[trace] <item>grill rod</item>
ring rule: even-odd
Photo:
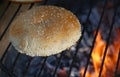
[[[117,10],[117,7],[115,6],[117,6],[115,2],[115,0],[114,1],[114,9],[115,7],[114,11],[114,15],[112,19],[112,24],[111,24],[108,36],[107,41],[106,47],[104,53],[103,60],[100,68],[100,72],[98,77],[101,77],[103,67],[105,59],[107,52],[107,51],[109,44],[110,38],[112,33],[114,22],[115,24],[115,19],[117,12],[116,14]]]
[[[107,0],[105,0],[105,1],[102,12],[99,23],[98,22],[98,27],[97,27],[94,39],[92,43],[92,45],[89,56],[88,57],[87,62],[83,76],[84,77],[86,76],[87,69],[90,62],[91,55],[93,50],[96,39],[96,38],[98,34],[99,30],[102,20],[102,19],[104,15],[105,10],[107,2]]]
[[[9,6],[10,6],[11,2],[9,2],[4,10],[0,16],[1,19],[2,17],[5,13]]]
[[[89,0],[91,4],[90,5],[90,9],[87,16],[86,21],[87,22],[82,25],[84,25],[81,38],[80,38],[76,47],[76,52],[73,57],[72,63],[71,63],[69,72],[68,73],[68,77],[70,77],[71,71],[72,71],[72,67],[75,61],[76,56],[78,52],[78,50],[80,47],[79,48],[79,43],[80,43],[83,37],[85,30],[87,27],[87,23],[89,20],[90,15],[92,11],[92,6],[93,8],[91,1]]]
[[[7,26],[3,32],[0,36],[0,41],[1,41],[4,35],[7,31],[10,25],[17,14],[20,9],[22,5],[23,4],[20,4],[15,13],[14,14],[14,15],[11,19]]]
[[[120,48],[119,50],[118,58],[117,61],[116,66],[115,70],[116,68],[115,72],[114,77],[119,77],[117,76],[118,74],[117,75],[118,71],[117,73],[119,66],[119,64],[120,60],[119,62],[120,58]],[[120,75],[119,74],[119,76],[120,76]]]

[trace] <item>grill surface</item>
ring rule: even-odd
[[[81,49],[81,44],[83,38],[84,40],[85,33],[88,32],[89,34],[89,27],[90,15],[92,14],[92,10],[97,2],[99,2],[100,1],[88,0],[76,0],[76,4],[74,1],[74,0],[69,1],[67,0],[66,1],[62,0],[46,0],[40,3],[24,4],[16,4],[9,2],[4,2],[5,5],[1,7],[5,9],[3,9],[0,14],[0,51],[0,72],[1,72],[6,75],[4,75],[0,74],[2,77],[37,77],[41,77],[44,72],[42,71],[47,70],[46,65],[47,61],[54,58],[50,56],[48,57],[38,57],[38,58],[41,63],[37,63],[40,65],[38,65],[39,69],[37,71],[36,75],[32,76],[27,76],[28,71],[32,68],[32,62],[35,58],[27,56],[23,54],[16,52],[9,41],[8,41],[7,37],[7,33],[10,25],[16,16],[22,11],[24,11],[33,8],[34,6],[43,5],[47,5],[49,4],[63,7],[70,10],[80,19],[79,16],[80,13],[81,15],[81,11],[87,8],[88,8],[89,9],[86,15],[85,23],[80,20],[82,25],[82,36],[77,43],[76,47],[74,48],[76,49],[74,53],[70,58],[71,58],[71,62],[67,71],[68,77],[69,77],[73,76],[71,75],[74,65],[76,62],[77,57],[80,47]],[[113,0],[114,6],[113,14],[112,19],[110,26],[109,30],[108,28],[108,36],[105,37],[107,37],[106,46],[104,52],[104,54],[98,77],[103,77],[101,76],[104,63],[107,52],[108,46],[110,42],[111,37],[113,30],[115,22],[116,15],[118,10],[119,0]],[[106,10],[107,4],[109,0],[102,0],[103,4],[104,3],[101,14],[99,20],[98,24],[97,22],[96,32],[92,42],[92,44],[90,47],[90,53],[87,54],[89,55],[86,55],[87,58],[85,66],[85,70],[83,76],[84,77],[86,77],[86,73],[89,65],[90,64],[91,56],[93,49],[95,45],[95,41],[97,36],[100,29],[100,27],[102,23],[102,19],[104,16]],[[54,64],[55,68],[52,71],[54,72],[48,77],[55,77],[59,68],[63,68],[61,67],[65,65],[61,63],[66,55],[68,54],[69,50],[65,50],[65,51],[57,55],[53,55],[55,58],[56,62],[52,64]],[[26,58],[23,60],[26,61],[24,70],[21,76],[18,76],[18,75],[15,70],[16,70],[16,66],[19,64],[19,60],[22,58]],[[118,58],[117,62],[115,66],[116,66],[115,71],[115,77],[120,77],[119,72],[117,72],[120,58],[120,52],[119,50]],[[15,54],[15,56],[13,58],[9,59],[11,64],[7,66],[5,63],[9,60],[6,58],[10,58],[11,54]],[[14,51],[15,51],[15,52],[11,52]],[[87,4],[87,7],[86,6]]]

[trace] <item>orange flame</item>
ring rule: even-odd
[[[95,71],[95,76],[98,77],[100,68],[100,63],[101,65],[102,58],[105,48],[106,44],[102,39],[99,31],[96,39],[95,46],[92,53],[92,58]]]
[[[107,50],[107,52],[105,59],[104,64],[102,71],[101,77],[114,77],[114,74],[117,61],[120,47],[120,35],[119,37],[120,33],[120,29],[117,29],[116,32],[117,36],[111,40],[113,41],[111,45],[110,43]],[[92,59],[94,67],[94,72],[95,70],[94,75],[94,76],[93,75],[93,73],[89,73],[87,70],[86,77],[88,77],[98,77],[100,70],[101,65],[104,53],[106,45],[106,42],[103,40],[102,40],[100,32],[99,31],[96,39],[95,45],[93,49],[92,55]],[[79,72],[83,74],[84,68]],[[120,62],[119,64],[119,68],[118,68],[120,71]]]

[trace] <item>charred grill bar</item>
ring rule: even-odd
[[[106,54],[107,54],[107,50],[109,43],[112,31],[115,20],[116,13],[117,11],[117,7],[116,7],[117,5],[114,0],[114,8],[115,6],[114,10],[114,14],[112,19],[112,23],[110,27],[109,34],[107,39],[107,43],[104,53],[103,59],[100,70],[99,77],[101,77],[101,75],[104,63]]]
[[[85,32],[88,30],[88,26],[90,22],[90,15],[92,14],[92,10],[94,7],[94,0],[88,0],[89,2],[89,10],[88,12],[84,23],[81,22],[83,28],[82,29],[82,36],[77,43],[76,48],[75,46],[75,51],[73,55],[72,57],[71,55],[71,62],[69,65],[68,63],[69,67],[67,70],[67,75],[64,76],[72,77],[71,76],[72,72],[75,62],[76,64],[76,60],[79,50],[80,47],[81,49],[80,43],[81,43],[84,36],[85,36]],[[0,73],[1,71],[3,72],[9,76],[12,77],[19,77],[16,73],[15,71],[17,63],[19,60],[22,55],[23,57],[23,55],[17,52],[15,54],[17,55],[13,57],[12,64],[8,68],[4,63],[7,59],[9,51],[12,47],[11,43],[8,43],[4,52],[0,60]],[[111,35],[113,31],[113,29],[115,22],[116,15],[118,10],[119,4],[119,0],[113,0],[114,8],[114,13],[112,17],[112,21],[109,29],[106,30],[108,30],[108,34],[107,38],[106,45],[104,52],[104,53],[101,64],[99,72],[98,77],[102,77],[102,72],[104,64],[104,63],[106,56],[109,44],[110,44]],[[85,77],[86,77],[87,72],[90,62],[92,53],[95,46],[96,39],[99,31],[100,31],[100,27],[102,23],[102,20],[104,16],[104,14],[106,10],[107,4],[110,1],[108,0],[103,0],[104,4],[103,8],[102,9],[102,13],[101,11],[99,22],[97,24],[96,32],[92,42],[92,46],[90,47],[90,51],[89,55],[85,56],[87,57],[87,62],[86,60],[84,72],[82,76]],[[7,23],[3,31],[0,31],[0,45],[3,40],[10,25],[14,19],[17,14],[24,8],[24,4],[15,4],[17,5],[17,9],[15,11],[13,15]],[[57,74],[57,72],[61,66],[63,59],[67,53],[65,52],[71,52],[67,50],[66,51],[59,54],[59,56],[57,55],[53,56],[57,59],[55,59],[54,68],[50,70],[52,70],[53,71],[50,77],[55,77]],[[49,57],[42,57],[41,62],[38,66],[39,68],[36,75],[33,76],[35,77],[42,77],[43,70],[47,68],[46,64]],[[30,57],[26,59],[27,63],[25,65],[26,67],[23,73],[23,77],[26,77],[27,74],[30,69],[32,61],[32,60],[35,59]],[[119,67],[120,59],[120,51],[119,52],[116,64],[115,66],[116,66],[114,74],[114,77],[119,77],[120,75],[120,73],[118,72],[120,65]],[[2,20],[2,19],[9,8],[9,7],[13,5],[13,3],[12,2],[8,2],[6,5],[5,9],[3,11],[0,15],[0,20]],[[71,10],[70,4],[69,6],[64,5],[64,1],[62,0],[58,0],[60,1],[56,1],[55,5],[61,6]],[[51,3],[51,5],[53,1],[46,0],[42,2],[41,1],[41,5],[46,5]],[[79,17],[79,13],[82,11],[79,9],[75,10],[77,11],[73,11],[76,16]],[[26,10],[31,8],[37,5],[35,4],[31,3],[33,4],[28,5],[26,9]],[[0,25],[2,24],[0,21]],[[64,63],[63,66],[64,68]],[[1,26],[0,28],[2,28]],[[120,48],[118,49],[120,50]]]
[[[120,48],[119,50],[118,59],[116,65],[116,66],[115,70],[116,68],[114,76],[117,77],[118,77],[119,76],[117,71],[118,71],[118,67],[120,58]],[[117,75],[118,75],[118,76],[117,76]]]

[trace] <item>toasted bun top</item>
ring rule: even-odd
[[[16,18],[11,25],[9,30],[9,34],[10,40],[12,44],[19,52],[24,53],[31,56],[50,56],[48,55],[56,54],[66,49],[76,43],[76,41],[80,38],[81,34],[81,31],[80,24],[77,18],[74,14],[69,11],[65,9],[60,7],[44,5],[45,6],[41,6],[33,8],[32,9],[22,13],[18,16]]]

